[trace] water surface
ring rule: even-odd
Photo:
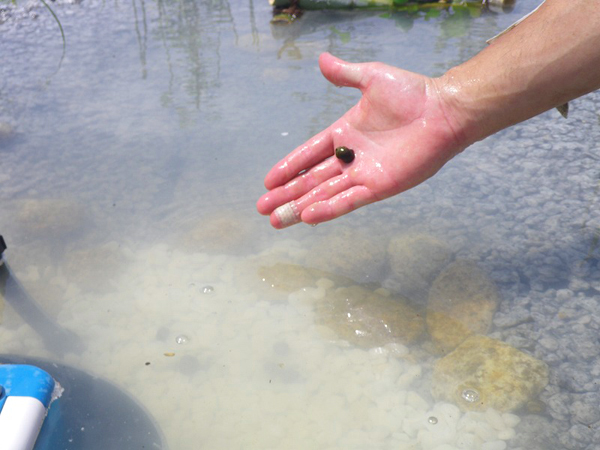
[[[344,113],[359,98],[356,91],[331,87],[319,73],[316,59],[324,50],[351,61],[377,60],[436,77],[477,52],[494,35],[536,6],[536,1],[520,0],[513,13],[475,17],[445,11],[436,17],[349,11],[310,11],[289,27],[270,24],[272,12],[266,1],[133,1],[53,5],[67,38],[65,48],[57,24],[41,6],[35,19],[13,18],[0,25],[0,120],[13,126],[15,136],[0,143],[0,229],[10,248],[7,256],[16,275],[55,320],[82,337],[87,347],[82,354],[55,355],[10,307],[4,310],[0,331],[1,351],[58,359],[110,379],[137,397],[158,421],[172,449],[287,448],[433,449],[441,428],[427,419],[439,408],[429,394],[432,357],[419,346],[363,350],[340,341],[320,327],[314,313],[331,286],[328,278],[292,294],[265,286],[257,269],[281,262],[307,267],[315,246],[345,232],[366,236],[366,250],[355,251],[358,262],[370,252],[385,263],[387,245],[394,237],[417,231],[444,241],[458,257],[476,262],[498,286],[502,299],[489,334],[548,363],[551,381],[540,397],[540,408],[517,412],[516,438],[503,440],[509,449],[591,449],[600,439],[598,405],[600,301],[599,124],[597,93],[573,102],[571,117],[564,121],[554,110],[483,141],[450,162],[435,178],[409,192],[328,224],[275,231],[255,211],[254,202],[264,191],[261,180],[273,163]],[[330,272],[393,291],[396,286],[385,267],[371,272],[366,265],[351,274],[336,266]],[[342,247],[332,254],[348,260]]]

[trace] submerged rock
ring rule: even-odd
[[[453,350],[472,334],[486,334],[491,327],[493,316],[499,303],[499,296],[496,286],[476,264],[469,261],[462,260],[449,264],[435,280],[430,290],[426,319],[428,331],[438,351],[445,354]]]
[[[331,272],[340,275],[351,278],[356,282],[379,281],[383,278],[383,273],[386,261],[385,244],[379,239],[371,239],[366,235],[351,229],[340,229],[334,233],[317,240],[307,254],[306,265],[314,268]]]
[[[181,240],[181,244],[187,251],[196,252],[237,254],[247,247],[252,240],[252,225],[236,217],[234,213],[226,212],[216,212],[200,219],[188,232],[184,234]]]
[[[321,270],[306,267],[296,264],[279,262],[268,266],[260,266],[258,270],[259,277],[264,284],[273,289],[287,293],[291,293],[303,288],[314,286],[319,279],[326,278],[334,281],[338,285],[351,283],[349,280]]]
[[[12,139],[15,135],[16,134],[14,128],[8,123],[4,122],[0,122],[0,146]]]
[[[63,272],[68,279],[75,282],[80,287],[86,290],[98,292],[105,292],[111,289],[114,284],[114,280],[119,276],[125,266],[127,259],[120,249],[118,244],[114,242],[102,246],[69,252],[66,257],[66,261],[63,267]]]
[[[476,335],[468,338],[457,349],[436,362],[433,372],[432,385],[432,394],[436,400],[452,402],[465,411],[471,410],[482,411],[493,408],[501,412],[514,411],[524,406],[527,402],[536,398],[548,383],[548,366],[543,362],[500,341],[483,336]]]
[[[454,254],[445,244],[437,239],[425,234],[411,234],[393,238],[390,242],[388,248],[388,253],[390,269],[390,278],[386,281],[386,285],[414,301],[426,301],[430,285],[443,268],[452,261]]]
[[[355,285],[347,288],[339,288],[331,291],[318,307],[318,322],[334,331],[339,338],[363,348],[369,348],[383,346],[390,343],[410,344],[418,340],[424,332],[425,326],[422,314],[404,298],[399,296],[387,296],[377,291],[371,291],[360,286]]]
[[[83,205],[71,200],[61,199],[31,199],[23,201],[17,214],[17,219],[22,230],[31,235],[42,238],[72,238],[72,235],[83,230],[86,222],[86,214]]]

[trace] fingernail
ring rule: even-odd
[[[301,222],[300,214],[297,209],[295,202],[291,201],[275,209],[274,212],[275,215],[278,219],[282,228],[288,227],[297,223]]]

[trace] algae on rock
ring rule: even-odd
[[[491,407],[500,412],[507,412],[517,410],[536,398],[548,383],[549,369],[545,363],[500,341],[479,335],[475,335],[466,339],[456,350],[437,361],[434,367],[432,381],[432,394],[436,400],[452,402],[465,411],[484,411]]]

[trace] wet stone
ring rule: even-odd
[[[513,411],[522,407],[530,400],[536,398],[548,383],[548,368],[546,364],[502,342],[483,336],[474,335],[468,338],[457,349],[436,362],[433,373],[432,384],[432,394],[436,400],[451,402],[457,405],[463,410],[484,411],[490,407],[502,412]]]
[[[559,392],[547,398],[547,412],[555,419],[562,421],[567,421],[570,415],[569,406],[572,402],[571,394],[563,392]]]
[[[179,361],[179,371],[183,374],[187,376],[192,376],[201,370],[206,368],[208,364],[204,364],[199,361],[197,357],[189,355],[183,355]]]
[[[515,437],[511,440],[512,448],[527,450],[548,450],[555,447],[556,439],[554,435],[557,431],[549,418],[538,415],[525,415],[521,420],[518,427],[518,432]]]
[[[481,269],[471,262],[462,260],[449,264],[435,280],[430,290],[427,311],[427,327],[431,338],[440,353],[445,354],[453,350],[469,336],[473,334],[486,334],[491,327],[493,316],[499,303],[499,296],[496,286]]]
[[[27,234],[43,238],[60,238],[67,237],[72,240],[73,235],[81,231],[85,224],[86,214],[83,206],[76,202],[64,199],[30,199],[22,202],[17,215],[17,219],[23,231]]]
[[[66,256],[63,271],[68,278],[84,289],[96,292],[105,292],[113,289],[114,282],[118,277],[127,263],[127,259],[121,251],[116,243],[107,244],[107,245],[72,251]]]
[[[424,234],[412,234],[395,237],[391,240],[387,248],[390,270],[390,275],[386,282],[386,286],[415,301],[426,301],[428,292],[432,282],[445,266],[451,262],[454,257],[453,253],[447,245],[435,238]]]
[[[318,270],[305,267],[300,265],[288,263],[277,263],[272,265],[259,267],[258,272],[258,276],[265,286],[283,292],[290,293],[306,287],[311,287],[315,285],[318,279],[323,277],[327,277],[327,274]]]
[[[579,424],[574,424],[569,430],[568,435],[562,436],[560,438],[561,443],[569,450],[578,450],[585,447],[582,446],[583,443],[592,443],[594,438],[594,434],[595,428],[590,426]]]
[[[11,140],[15,135],[16,134],[14,128],[9,123],[5,122],[0,122],[0,147],[4,144]]]
[[[369,348],[382,346],[392,343],[410,344],[415,342],[422,336],[425,327],[423,317],[419,310],[412,306],[407,299],[400,296],[388,296],[357,286],[352,286],[347,288],[340,288],[331,291],[319,305],[317,310],[318,322],[334,331],[338,337],[362,348]]]
[[[573,420],[581,424],[588,425],[600,422],[600,393],[595,392],[588,393],[576,396],[577,400],[571,405],[570,410]]]
[[[228,254],[233,253],[238,254],[249,247],[251,242],[255,241],[252,239],[254,227],[252,223],[242,220],[233,213],[227,212],[216,212],[211,214],[207,214],[195,223],[181,238],[180,245],[189,252],[224,253]]]
[[[386,258],[385,243],[377,237],[372,238],[365,234],[351,229],[344,229],[338,228],[334,234],[329,234],[315,240],[315,244],[309,249],[305,262],[306,266],[325,271],[334,273],[341,276],[350,278],[357,282],[373,282],[380,281],[383,277]]]
[[[567,343],[570,352],[578,357],[578,360],[596,360],[600,354],[600,346],[598,345],[596,332],[582,327],[581,333],[569,336]]]
[[[169,329],[163,326],[159,328],[156,333],[156,339],[160,341],[165,342],[168,338],[170,333]]]
[[[587,391],[594,388],[594,384],[598,379],[591,374],[587,365],[580,363],[568,362],[560,365],[556,371],[555,369],[555,374],[558,379],[558,384],[566,390],[570,392],[575,392],[579,393]]]

